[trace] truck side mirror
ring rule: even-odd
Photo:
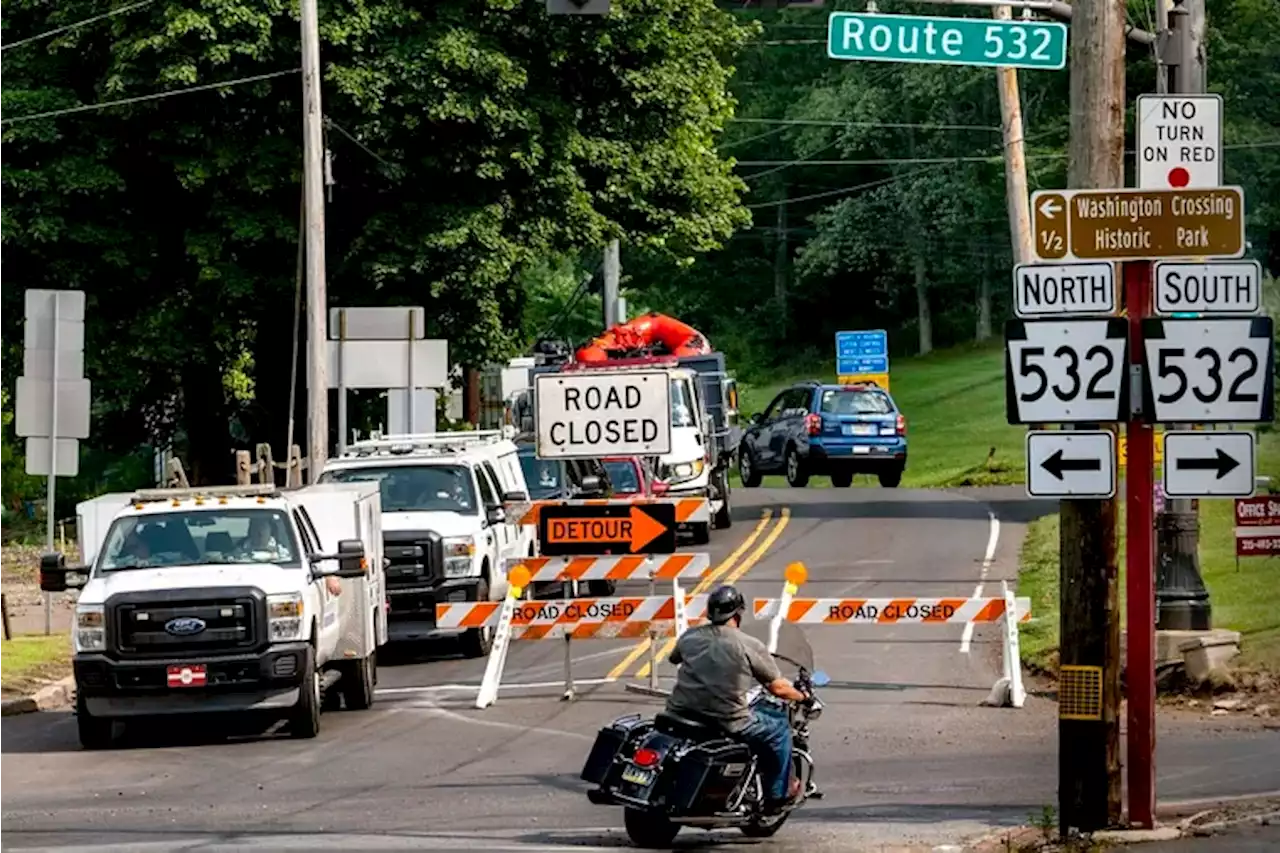
[[[49,553],[41,556],[39,577],[41,590],[47,592],[65,592],[69,590],[82,588],[88,581],[88,567],[83,565],[66,566],[65,555],[58,553]]]
[[[521,491],[507,491],[502,496],[502,500],[507,503],[516,503],[527,502],[529,499],[528,493]]]
[[[486,513],[486,519],[490,525],[497,525],[505,523],[507,521],[505,510],[501,505],[495,505],[487,508]]]
[[[584,475],[581,481],[581,490],[585,493],[592,493],[601,491],[602,487],[602,482],[600,477],[596,475]]]
[[[339,540],[337,553],[338,569],[333,575],[340,578],[359,578],[364,577],[367,571],[367,564],[363,542],[357,539]]]
[[[754,425],[758,425],[762,423],[764,419],[762,413],[755,413],[750,416],[750,422]]]

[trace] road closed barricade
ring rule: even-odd
[[[676,524],[708,523],[711,519],[712,508],[710,500],[705,498],[650,498],[616,499],[563,499],[539,501],[508,502],[504,504],[505,514],[512,523],[539,527],[542,508],[550,506],[569,506],[584,507],[607,506],[630,507],[635,506],[670,505],[675,507],[675,520]]]
[[[565,699],[574,697],[574,689],[569,641],[573,639],[625,639],[646,636],[679,636],[692,625],[705,622],[707,595],[684,596],[676,580],[671,580],[676,595],[623,596],[604,598],[571,598],[521,601],[521,595],[537,576],[521,563],[508,571],[509,588],[503,602],[457,602],[436,604],[436,626],[446,629],[492,628],[494,637],[475,707],[482,710],[495,702],[503,673],[508,648],[512,640],[565,639]],[[550,572],[555,568],[542,565],[540,571]]]
[[[990,702],[1022,707],[1026,697],[1021,678],[1018,625],[1031,620],[1030,598],[1015,598],[1003,583],[1002,597],[937,598],[915,597],[878,598],[797,598],[784,595],[783,599],[754,599],[753,611],[757,619],[784,620],[805,625],[929,625],[1001,624],[1002,629],[1003,673],[993,689]]]

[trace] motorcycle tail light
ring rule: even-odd
[[[651,767],[657,764],[660,759],[659,753],[654,750],[646,748],[641,748],[636,751],[633,757],[633,761],[637,766],[644,767]]]

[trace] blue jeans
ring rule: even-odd
[[[786,712],[783,708],[763,702],[752,709],[752,717],[745,729],[738,735],[750,744],[759,759],[766,796],[779,800],[787,798],[789,784],[792,744],[792,731]]]

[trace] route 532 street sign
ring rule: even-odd
[[[1274,421],[1274,371],[1273,325],[1270,317],[1185,319],[1155,318],[1143,320],[1146,359],[1144,411],[1152,422],[1241,423]]]
[[[1005,324],[1007,421],[1012,424],[1047,423],[1109,423],[1127,419],[1128,412],[1127,353],[1127,327],[1125,318],[1010,320]]]

